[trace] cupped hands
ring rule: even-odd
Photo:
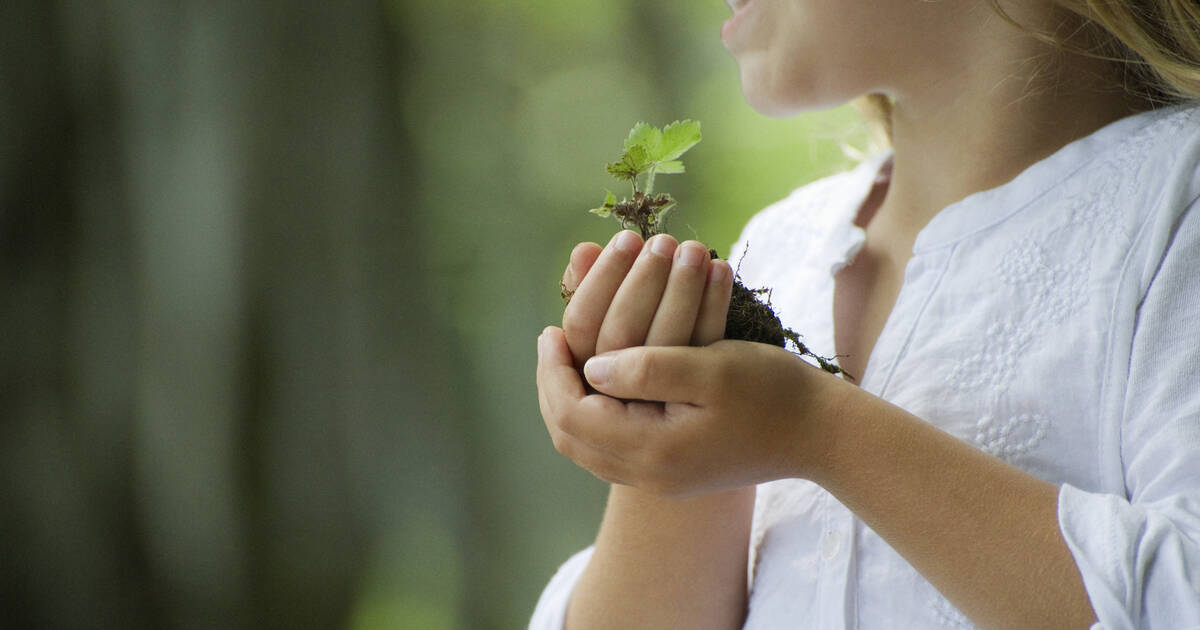
[[[781,348],[757,343],[721,340],[733,274],[725,261],[709,261],[706,247],[693,241],[678,244],[668,235],[659,235],[645,242],[628,230],[615,236],[605,249],[587,242],[575,248],[562,285],[574,293],[564,315],[563,328],[549,327],[539,336],[537,381],[542,415],[556,449],[601,479],[669,497],[686,497],[742,487],[776,478],[813,476],[828,445],[841,400],[853,386],[818,370]]]

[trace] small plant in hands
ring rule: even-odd
[[[636,123],[626,139],[620,159],[606,165],[607,172],[618,179],[630,182],[633,196],[618,201],[614,193],[608,190],[603,205],[590,211],[603,217],[615,217],[624,229],[637,228],[644,239],[665,232],[665,216],[676,207],[676,202],[668,193],[654,193],[655,175],[683,173],[685,169],[679,158],[701,140],[700,122],[684,120],[674,122],[661,129],[643,122]],[[769,295],[769,289],[749,289],[735,276],[724,338],[766,343],[786,348],[789,341],[798,355],[812,357],[821,368],[828,372],[852,378],[837,366],[833,358],[820,356],[810,351],[800,340],[800,335],[784,326],[767,301],[759,300],[760,296]],[[710,249],[710,257],[717,258],[717,252]],[[564,290],[564,298],[569,300],[570,294]]]

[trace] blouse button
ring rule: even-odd
[[[825,534],[821,543],[821,556],[825,561],[829,561],[835,558],[838,554],[841,548],[841,534],[836,531],[830,531]]]

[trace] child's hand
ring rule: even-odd
[[[587,382],[600,394],[589,393],[574,364],[562,332],[551,326],[539,338],[538,384],[542,411],[557,450],[605,481],[629,485],[663,496],[682,497],[731,489],[782,477],[813,477],[818,471],[843,404],[852,404],[853,386],[812,367],[785,350],[764,344],[724,340],[705,347],[637,347],[599,355],[586,362]]]
[[[589,465],[586,455],[579,459],[564,439],[570,434],[565,428],[574,424],[574,410],[559,402],[587,395],[579,369],[594,355],[637,346],[663,346],[706,345],[722,339],[733,278],[727,262],[711,259],[705,245],[691,240],[679,245],[670,235],[658,235],[643,243],[635,233],[623,230],[603,250],[594,243],[577,245],[563,279],[564,290],[574,291],[563,317],[563,329],[547,329],[561,345],[566,367],[575,377],[552,379],[539,362],[538,384],[542,415],[558,450],[604,479],[614,480]],[[595,396],[611,403],[610,409],[645,417],[662,416],[665,407],[661,402],[623,402],[607,396]]]
[[[723,337],[732,273],[725,262],[710,260],[707,247],[691,240],[679,246],[670,235],[657,235],[644,244],[634,232],[622,231],[602,250],[595,243],[584,243],[575,248],[563,279],[563,289],[574,292],[563,316],[563,328],[577,367],[596,353],[640,345],[677,345],[710,343]]]

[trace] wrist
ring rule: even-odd
[[[801,429],[799,438],[793,442],[797,451],[790,460],[797,465],[791,476],[807,479],[823,486],[832,482],[839,471],[851,466],[854,453],[863,450],[855,444],[864,438],[870,424],[862,421],[871,414],[871,403],[877,399],[857,386],[804,363],[800,368],[802,378],[808,382],[806,386],[796,388],[796,425]]]

